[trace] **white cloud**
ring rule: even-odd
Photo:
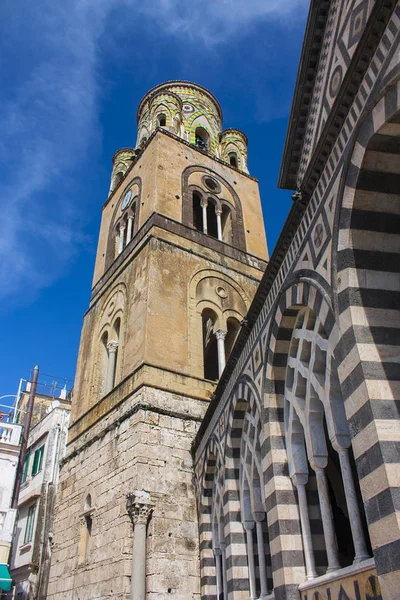
[[[211,49],[230,38],[247,32],[251,24],[263,20],[285,19],[304,4],[304,0],[181,0],[69,0],[63,3],[52,0],[22,0],[18,3],[5,0],[0,8],[0,19],[8,26],[3,28],[0,44],[0,78],[2,82],[2,102],[0,110],[0,198],[3,206],[0,224],[0,270],[3,284],[0,288],[0,300],[15,299],[30,286],[31,294],[50,284],[61,275],[82,241],[81,208],[72,201],[68,192],[73,189],[73,170],[87,158],[88,149],[100,136],[98,119],[100,98],[99,79],[99,44],[111,13],[118,16],[119,27],[126,28],[134,21],[139,28],[141,19],[150,19],[167,34],[177,36]]]

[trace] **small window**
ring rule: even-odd
[[[195,134],[195,144],[199,149],[203,150],[208,151],[209,140],[209,136],[208,132],[204,129],[200,127],[196,129]]]
[[[166,116],[164,114],[160,114],[158,118],[158,124],[161,128],[162,127],[166,126]]]
[[[42,467],[44,451],[44,445],[43,445],[35,451],[34,455],[32,471],[32,476],[36,475],[37,473],[41,471]]]
[[[217,188],[218,187],[216,182],[212,179],[210,178],[206,178],[205,181],[206,186],[212,191],[215,191]]]
[[[30,459],[30,451],[28,451],[25,458],[23,470],[22,479],[21,483],[25,483],[27,478],[29,465]]]
[[[229,162],[232,167],[237,168],[238,168],[238,164],[237,155],[234,153],[230,153],[229,156]]]
[[[24,544],[28,543],[32,541],[33,535],[34,524],[35,514],[36,504],[34,504],[29,507],[24,536]]]

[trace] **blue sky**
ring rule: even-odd
[[[16,393],[19,377],[27,378],[35,362],[41,367],[41,381],[50,382],[65,377],[73,380],[83,312],[88,306],[101,209],[108,193],[112,154],[118,149],[136,143],[136,108],[142,96],[155,85],[169,79],[192,80],[210,89],[218,98],[224,111],[224,127],[239,127],[249,136],[249,170],[259,180],[269,247],[271,252],[291,204],[290,192],[275,189],[309,2],[305,0],[73,0],[61,3],[50,0],[3,0],[0,6],[0,79],[2,94],[0,105],[0,196],[3,214],[0,223],[0,313],[2,340],[0,380],[0,395]]]

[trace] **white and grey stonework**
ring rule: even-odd
[[[104,209],[91,305],[85,317],[69,443],[61,471],[48,597],[52,600],[169,600],[399,600],[400,581],[400,5],[392,0],[312,0],[279,179],[280,187],[293,190],[293,204],[277,244],[257,287],[267,256],[265,242],[252,239],[244,225],[256,214],[254,179],[248,174],[244,134],[221,132],[222,111],[215,97],[202,87],[186,82],[168,82],[151,90],[141,102],[138,114],[140,148],[124,150]],[[146,191],[150,177],[164,177],[165,190]],[[120,240],[128,212],[122,212],[130,200],[130,235]],[[234,161],[228,164],[236,138],[242,140]],[[190,129],[191,110],[202,127]],[[221,188],[231,195],[231,202],[220,201]],[[214,236],[207,226],[217,214]],[[226,210],[230,216],[229,227],[220,220]],[[229,152],[219,142],[229,137]]]
[[[399,598],[400,556],[399,498],[400,480],[399,360],[400,356],[400,123],[399,44],[400,6],[394,2],[335,2],[312,2],[280,178],[281,187],[295,187],[294,204],[247,317],[248,327],[241,333],[195,441],[195,462],[199,515],[202,598],[263,598],[273,590],[274,599],[299,598],[299,585],[303,598]],[[258,519],[263,518],[264,564],[260,561]],[[225,580],[220,581],[220,563],[214,557],[216,544],[226,567]],[[341,577],[352,587],[337,587]],[[362,564],[369,577],[361,582]],[[368,571],[375,564],[378,579]],[[252,542],[246,531],[251,528]]]

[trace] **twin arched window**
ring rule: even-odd
[[[217,381],[223,372],[226,362],[232,350],[240,328],[240,324],[239,320],[233,317],[229,317],[226,321],[225,328],[217,328],[217,322],[218,318],[216,313],[210,308],[205,308],[202,313],[203,349],[204,378],[213,381]]]
[[[197,191],[193,191],[192,196],[193,225],[197,230],[209,235],[221,241],[232,244],[232,217],[230,208],[227,204],[201,193]]]
[[[117,317],[114,322],[112,327],[103,332],[100,345],[100,363],[101,375],[100,379],[101,383],[101,395],[107,394],[114,388],[116,381],[117,368],[119,363],[119,352],[118,354],[121,326],[121,321],[120,317]]]
[[[115,256],[118,256],[130,242],[133,236],[135,230],[136,220],[136,203],[137,202],[133,201],[128,209],[124,213],[123,215],[117,223],[115,227]]]

